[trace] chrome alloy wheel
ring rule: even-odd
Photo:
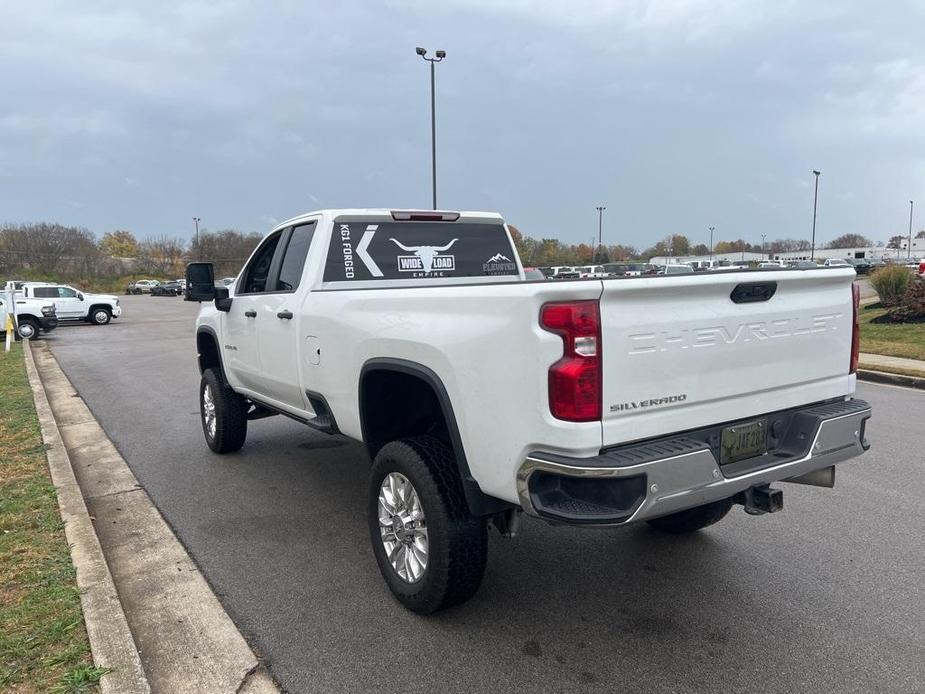
[[[207,384],[204,387],[202,395],[202,412],[209,438],[213,439],[215,438],[217,422],[215,407],[211,386]]]
[[[102,310],[98,310],[94,315],[94,319],[97,324],[104,324],[108,321],[108,316],[107,312]]]
[[[414,583],[421,579],[427,567],[428,555],[428,536],[425,516],[417,493],[410,481],[400,473],[392,472],[385,477],[380,487],[378,498],[378,513],[381,538],[386,554],[391,565],[400,578],[409,583]]]

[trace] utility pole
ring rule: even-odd
[[[911,258],[912,242],[913,211],[914,203],[912,200],[909,200],[910,206],[909,229],[909,237],[908,250],[907,257]]]
[[[436,50],[434,59],[426,56],[427,50],[421,47],[417,47],[415,52],[419,55],[426,61],[430,63],[431,104],[432,156],[432,195],[433,209],[437,210],[436,169],[436,153],[435,130],[435,63],[441,62],[446,56],[446,52],[442,50]]]
[[[600,248],[602,244],[602,214],[606,207],[602,206],[598,206],[595,208],[599,214],[599,225],[598,244],[593,253],[592,258],[592,264],[596,264],[597,260],[597,255]]]
[[[709,229],[710,233],[710,260],[712,265],[713,257],[713,238],[715,227],[710,225]]]
[[[202,252],[200,243],[199,224],[202,218],[196,217],[192,217],[195,225],[196,241],[198,260],[201,261],[202,259]]]
[[[821,172],[817,170],[813,170],[813,174],[815,175],[815,184],[814,201],[813,216],[812,233],[811,256],[811,260],[814,260],[816,223],[818,194],[819,177]]]

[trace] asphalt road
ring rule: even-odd
[[[288,691],[593,692],[632,691],[923,692],[925,682],[925,392],[861,383],[858,394],[876,407],[868,432],[874,448],[863,458],[841,465],[834,491],[785,484],[785,512],[754,518],[737,509],[718,525],[688,538],[662,535],[644,526],[607,531],[553,527],[530,519],[515,541],[492,534],[487,572],[479,594],[467,604],[427,619],[407,613],[390,597],[371,554],[363,513],[368,460],[359,444],[324,436],[280,416],[252,423],[247,444],[239,454],[219,458],[208,451],[200,431],[193,329],[196,306],[174,298],[124,297],[125,315],[108,326],[63,326],[48,337],[55,356],[200,567],[255,650],[265,658],[272,673]]]

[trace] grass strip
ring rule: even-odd
[[[916,359],[925,361],[925,323],[875,323],[871,321],[886,315],[886,310],[877,303],[862,307],[859,316],[860,328],[861,352],[880,355]],[[878,366],[876,370],[886,370]]]
[[[73,567],[60,516],[25,367],[21,343],[15,343],[10,353],[0,352],[0,692],[57,694],[98,691],[97,683],[106,670],[93,666]]]

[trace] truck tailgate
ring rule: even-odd
[[[713,273],[604,281],[601,301],[603,372],[603,443],[604,447],[740,419],[854,393],[855,376],[849,374],[853,320],[852,269]],[[738,303],[731,297],[739,285],[767,285],[759,288],[742,287],[738,292],[755,293],[759,299]],[[773,296],[764,300],[763,291],[774,284]]]

